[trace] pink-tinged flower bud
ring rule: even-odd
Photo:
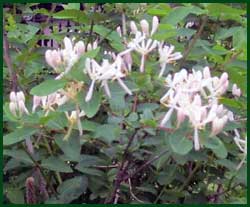
[[[203,75],[205,79],[207,79],[211,77],[211,75],[209,67],[205,67],[203,70]]]
[[[127,69],[128,69],[130,72],[132,67],[133,61],[133,60],[130,53],[131,52],[127,53],[123,56],[123,59]]]
[[[92,45],[89,43],[87,46],[87,51],[93,50],[92,49]]]
[[[48,64],[49,65],[53,68],[55,69],[60,65],[62,61],[61,59],[60,52],[55,50],[51,51],[53,50],[47,50],[45,53],[45,57],[46,61]]]
[[[15,116],[17,116],[16,110],[17,112],[17,107],[16,102],[10,102],[9,105],[9,109],[11,113]]]
[[[216,117],[213,121],[212,124],[212,129],[211,136],[214,136],[221,132],[221,131],[226,123],[228,118],[226,115],[221,118]]]
[[[32,112],[34,113],[37,107],[40,105],[41,101],[41,97],[37,96],[33,96],[33,103]]]
[[[122,37],[121,27],[119,25],[116,29],[116,30],[120,37]]]
[[[155,33],[158,28],[159,24],[159,19],[155,16],[154,16],[152,21],[152,25],[151,36]]]
[[[145,20],[141,20],[140,23],[142,31],[144,34],[149,35],[149,25],[147,21]]]
[[[228,82],[228,73],[225,72],[221,75],[220,80],[220,84],[223,85],[227,80]]]
[[[241,97],[239,96],[241,96],[241,92],[240,88],[238,88],[236,84],[233,84],[232,90],[232,94],[235,96]]]
[[[179,127],[181,123],[185,120],[185,114],[183,110],[182,109],[178,109],[180,110],[177,110],[177,129]]]
[[[74,47],[74,49],[76,53],[78,56],[78,57],[85,53],[85,45],[83,41],[80,41],[76,43]]]
[[[20,92],[17,92],[16,97],[17,97],[17,101],[21,101],[25,102],[25,97],[23,92],[22,91],[18,91]]]
[[[16,94],[13,90],[10,94],[10,101],[12,102],[16,102],[17,100]]]
[[[137,27],[134,21],[131,21],[130,24],[131,32],[132,34],[136,34],[138,31]]]
[[[23,101],[18,101],[18,106],[20,114],[21,115],[24,113],[29,114],[29,113]]]
[[[224,94],[227,90],[229,85],[229,81],[227,79],[223,84],[223,86],[222,84],[218,91],[220,95]]]
[[[73,49],[72,41],[67,37],[65,37],[64,40],[65,49],[69,51],[72,51]]]

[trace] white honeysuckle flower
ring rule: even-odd
[[[91,100],[93,94],[94,88],[96,82],[101,82],[101,86],[105,88],[104,89],[106,93],[111,98],[111,94],[109,89],[108,82],[110,80],[117,80],[121,87],[130,95],[132,95],[132,93],[124,83],[122,79],[126,76],[127,72],[126,68],[123,68],[123,60],[121,56],[117,55],[113,63],[110,63],[108,59],[103,59],[102,64],[100,65],[93,59],[91,59],[87,58],[85,64],[85,68],[84,72],[87,73],[92,81],[86,96],[85,101],[87,102]]]
[[[128,49],[120,53],[121,56],[125,54],[134,50],[139,53],[141,54],[140,72],[144,72],[144,71],[146,56],[157,47],[158,43],[158,41],[151,38],[158,28],[159,24],[159,19],[155,16],[154,15],[152,22],[152,29],[150,33],[149,28],[149,24],[145,19],[140,21],[141,31],[139,31],[135,23],[136,22],[131,21],[130,23],[131,33],[135,35],[135,36],[127,45]]]
[[[188,73],[184,68],[179,72],[174,74],[173,77],[170,73],[165,79],[166,85],[169,89],[166,93],[160,100],[163,105],[169,108],[165,115],[161,121],[160,126],[164,126],[168,122],[172,115],[175,110],[177,113],[177,126],[179,127],[186,117],[189,121],[194,129],[194,149],[198,151],[201,147],[199,140],[199,130],[204,129],[207,124],[211,123],[211,127],[212,127],[210,136],[214,136],[221,132],[228,120],[233,120],[233,115],[231,111],[226,110],[222,104],[218,105],[219,101],[218,100],[221,94],[225,93],[228,87],[228,73],[223,73],[220,78],[216,77],[211,77],[210,71],[208,67],[205,67],[202,72],[192,70],[192,73]]]
[[[65,37],[63,41],[64,41],[64,49],[52,50],[47,50],[45,53],[45,58],[47,63],[54,69],[56,73],[61,73],[54,79],[60,79],[66,74],[70,71],[73,66],[86,51],[89,51],[97,48],[97,41],[96,41],[92,44],[89,43],[86,47],[83,41],[79,41],[74,44],[73,41],[74,37],[72,40],[67,37]]]
[[[160,78],[163,74],[166,68],[166,65],[175,61],[182,58],[182,54],[179,52],[177,52],[173,53],[175,48],[173,45],[168,46],[163,44],[163,43],[164,42],[160,43],[158,48],[159,56],[160,57],[159,60],[161,66],[161,70],[159,74],[159,76]]]
[[[32,112],[34,113],[35,111],[38,106],[41,106],[44,111],[45,111],[45,116],[47,116],[48,115],[50,111],[55,111],[55,107],[58,106],[62,105],[68,101],[70,99],[67,96],[59,92],[55,92],[51,94],[50,94],[47,96],[33,96],[33,103]]]
[[[238,88],[236,84],[233,84],[232,89],[232,94],[235,96],[240,97],[241,96],[241,92],[240,88]]]
[[[29,114],[29,112],[25,105],[25,97],[23,92],[22,91],[16,92],[12,91],[10,94],[10,99],[9,108],[11,113],[15,116],[20,117],[25,113],[25,114]]]

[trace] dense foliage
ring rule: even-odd
[[[175,203],[246,203],[246,79],[247,63],[246,4],[230,4],[209,3],[197,4],[172,4],[168,3],[148,4],[144,3],[116,4],[87,4],[73,3],[71,4],[4,4],[4,19],[3,114],[4,128],[3,145],[4,167],[3,190],[5,203]]]

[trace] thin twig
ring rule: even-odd
[[[207,16],[203,16],[202,18],[202,22],[200,27],[198,31],[195,35],[190,43],[184,52],[183,57],[180,63],[180,67],[179,65],[180,69],[183,65],[191,50],[200,36],[203,30],[208,18]]]
[[[129,139],[128,143],[124,151],[121,165],[116,176],[113,192],[112,191],[110,199],[105,201],[105,203],[114,203],[118,201],[118,197],[120,189],[121,184],[124,180],[123,178],[124,174],[126,171],[128,167],[127,157],[129,148],[131,145],[133,141],[136,136],[138,129],[135,129],[134,133],[132,135]]]

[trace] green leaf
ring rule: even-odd
[[[213,137],[205,136],[203,140],[204,141],[203,143],[206,148],[210,149],[214,152],[216,156],[223,159],[227,157],[227,153],[228,153],[226,148],[223,143],[219,138],[215,137]]]
[[[81,151],[80,139],[78,135],[76,136],[75,136],[71,134],[71,135],[68,140],[63,140],[63,137],[57,137],[55,140],[56,143],[64,153],[69,159],[69,160],[73,161],[77,161],[78,162],[80,158],[80,149]]]
[[[194,14],[198,15],[205,14],[207,11],[195,6],[190,6],[186,7],[177,7],[173,9],[172,10],[167,16],[162,19],[161,23],[165,23],[175,25],[185,18],[188,14]]]
[[[109,98],[109,101],[111,109],[115,112],[123,111],[126,107],[125,98],[124,100],[125,93],[123,89],[115,82],[109,84],[111,94],[111,98]]]
[[[8,134],[3,137],[3,145],[5,146],[14,144],[22,141],[28,137],[34,134],[40,130],[35,128],[30,128],[26,127],[25,128],[21,128],[16,130],[15,131]]]
[[[187,137],[183,136],[170,136],[170,140],[169,141],[171,148],[173,151],[174,152],[181,155],[184,155],[191,151],[192,147],[193,149],[193,145],[192,141],[190,141]]]
[[[63,160],[57,157],[52,156],[44,160],[42,160],[41,166],[44,168],[54,171],[61,172],[69,173],[73,172],[70,166],[66,164]]]
[[[63,5],[63,8],[66,10],[72,9],[76,10],[80,10],[80,3],[68,3],[67,5]]]
[[[242,15],[246,14],[246,10],[237,9],[232,7],[225,4],[219,3],[209,3],[206,8],[208,11],[210,16],[213,16],[218,18],[222,20],[226,20],[230,19],[235,20],[241,22],[242,20],[241,14]]]
[[[52,80],[47,80],[38,85],[31,89],[30,94],[40,96],[46,96],[62,88],[66,85],[67,81],[65,80],[54,80],[50,79]]]
[[[99,125],[98,123],[91,121],[87,120],[83,120],[82,123],[83,130],[87,131],[91,131],[92,132],[96,131],[96,130]]]
[[[66,9],[68,10],[63,10],[53,14],[53,18],[58,19],[71,19],[77,22],[88,24],[89,22],[89,20],[86,15],[84,11],[82,11],[75,9]]]
[[[26,203],[24,201],[24,192],[22,190],[15,188],[9,188],[7,189],[6,190],[6,195],[10,202],[14,204],[22,204]]]
[[[65,203],[69,203],[72,201],[76,199],[85,192],[88,186],[88,180],[86,176],[78,176],[70,179],[68,179],[58,186],[57,191],[59,194],[59,199]]]
[[[80,108],[85,112],[87,117],[90,118],[94,117],[98,111],[100,107],[101,103],[101,100],[102,96],[100,92],[94,91],[92,98],[89,102],[85,102],[86,92],[83,93],[83,98],[81,94],[79,94],[78,99],[78,100],[80,104]]]
[[[110,143],[115,140],[117,140],[119,135],[120,135],[120,127],[117,125],[109,124],[106,124],[102,125],[98,127],[97,128],[96,132],[94,136],[94,137],[99,138],[103,138],[105,142]]]
[[[103,171],[91,168],[82,167],[81,165],[78,165],[74,168],[85,174],[93,176],[98,176],[102,177],[104,176],[104,172]]]
[[[26,163],[33,164],[33,162],[26,152],[23,150],[16,150],[18,149],[12,150],[4,149],[3,151],[3,155],[6,155],[14,158],[19,161],[22,161]]]

